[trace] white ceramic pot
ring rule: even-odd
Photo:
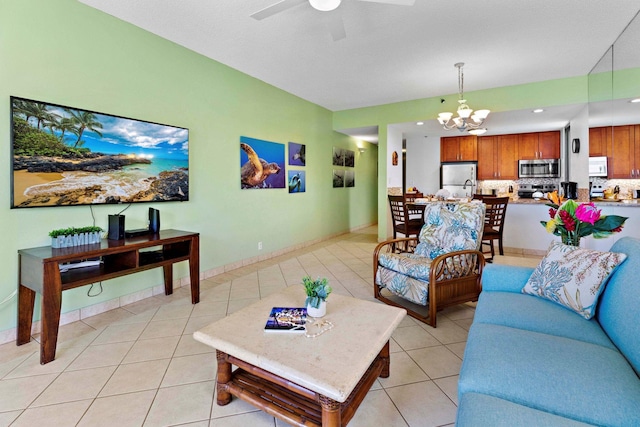
[[[318,308],[314,308],[309,303],[307,306],[307,314],[312,317],[317,318],[323,317],[326,313],[326,301],[321,301]]]

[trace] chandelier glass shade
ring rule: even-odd
[[[439,123],[447,130],[457,129],[462,132],[467,131],[474,135],[479,135],[487,132],[486,128],[482,128],[485,120],[489,114],[491,110],[484,109],[475,111],[468,106],[464,97],[464,78],[463,69],[464,63],[456,63],[455,66],[458,70],[458,80],[459,96],[457,112],[457,117],[453,117],[453,113],[449,112],[445,112],[439,113],[438,118]]]
[[[309,2],[314,9],[321,11],[330,11],[334,10],[341,4],[341,0],[309,0]]]

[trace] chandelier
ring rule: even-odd
[[[464,78],[463,69],[464,63],[460,62],[453,65],[458,69],[458,86],[459,96],[457,112],[457,117],[453,118],[453,113],[449,112],[439,113],[438,118],[439,123],[447,130],[457,129],[461,132],[467,131],[471,134],[476,135],[480,135],[486,132],[487,128],[481,128],[490,111],[486,109],[473,111],[466,103],[464,96]]]

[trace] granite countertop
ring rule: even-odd
[[[611,201],[598,199],[594,199],[593,202],[598,206],[613,206],[636,207],[640,207],[640,199],[623,199],[616,201]],[[515,199],[511,198],[509,203],[514,204],[525,204],[540,205],[544,205],[549,201],[546,199],[542,199],[538,200],[526,198],[517,198]]]

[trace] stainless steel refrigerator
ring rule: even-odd
[[[477,181],[477,162],[456,162],[454,163],[441,163],[441,181],[440,179],[441,188],[449,191],[451,197],[471,197],[475,193]]]

